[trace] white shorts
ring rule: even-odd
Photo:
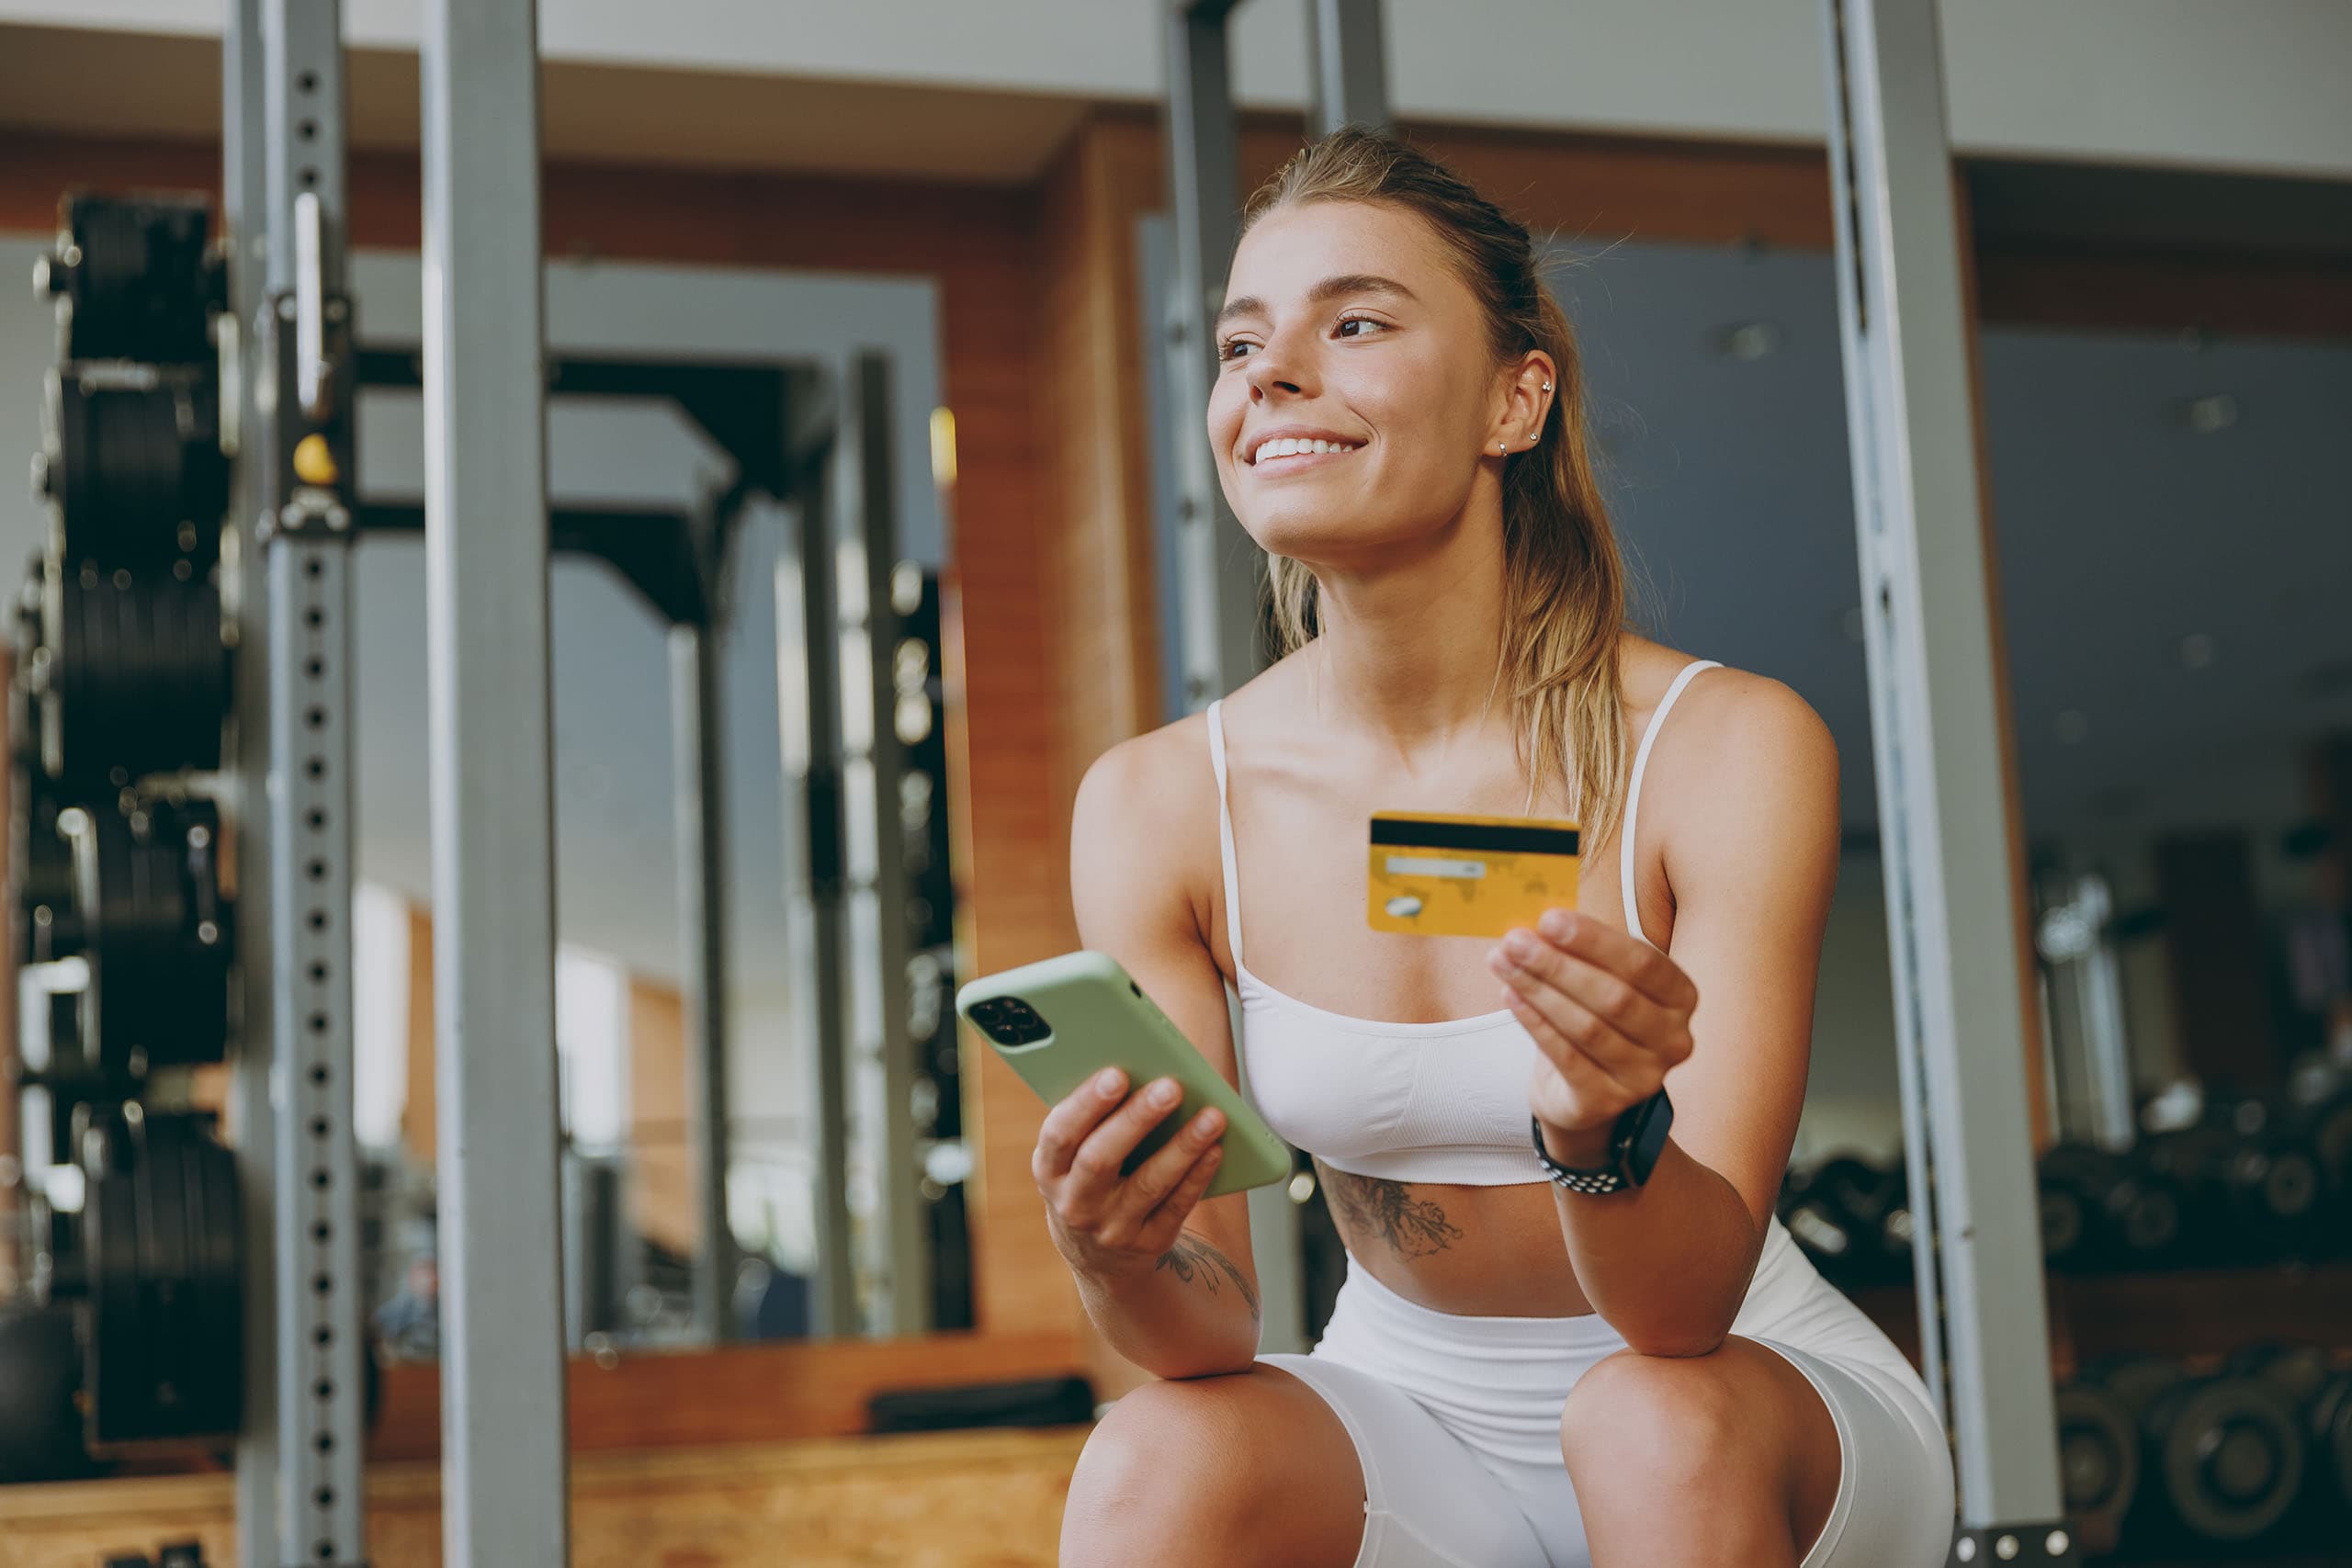
[[[1559,1441],[1566,1394],[1587,1369],[1627,1346],[1599,1315],[1556,1318],[1447,1314],[1408,1301],[1350,1261],[1331,1321],[1309,1354],[1262,1354],[1258,1360],[1295,1374],[1326,1400],[1351,1435],[1366,1481],[1365,1531],[1353,1568],[1589,1568],[1590,1553]],[[1954,1477],[1946,1438],[1917,1374],[1879,1328],[1816,1272],[1776,1221],[1732,1332],[1768,1346],[1800,1370],[1825,1399],[1838,1432],[1842,1469],[1832,1510],[1800,1568],[1942,1568],[1954,1529]]]

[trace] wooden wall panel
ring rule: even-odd
[[[579,1568],[768,1568],[783,1551],[796,1568],[1053,1568],[1069,1476],[1087,1428],[932,1434],[582,1458],[571,1469],[571,1562]],[[225,1474],[10,1488],[0,1495],[0,1568],[88,1568],[107,1551],[153,1551],[163,1542],[198,1539],[210,1563],[236,1562],[233,1481]],[[376,1568],[437,1568],[441,1559],[439,1473],[433,1467],[412,1463],[371,1469],[367,1484],[369,1561]]]
[[[694,1125],[690,1119],[683,998],[676,987],[633,976],[628,983],[629,1116],[629,1201],[632,1224],[645,1237],[681,1257],[694,1257],[702,1246],[699,1212],[695,1194]]]
[[[407,1030],[407,1088],[401,1122],[402,1142],[408,1156],[423,1168],[434,1169],[437,1159],[437,1118],[435,1066],[435,1007],[431,918],[425,910],[412,906],[409,912],[410,983]]]
[[[867,1403],[876,1393],[1051,1377],[1072,1371],[1068,1334],[1049,1329],[1035,1332],[958,1331],[893,1338],[738,1344],[709,1349],[572,1358],[567,1368],[569,1448],[583,1452],[849,1436],[868,1431]],[[371,1461],[424,1460],[438,1456],[441,1434],[439,1365],[410,1362],[386,1367],[381,1414],[368,1445]]]

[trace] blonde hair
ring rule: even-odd
[[[1625,569],[1597,483],[1588,446],[1580,360],[1572,328],[1540,276],[1529,231],[1441,163],[1389,136],[1350,126],[1307,144],[1252,196],[1244,209],[1242,233],[1280,207],[1320,200],[1387,203],[1425,219],[1484,310],[1496,365],[1540,349],[1555,363],[1557,396],[1533,447],[1508,458],[1503,493],[1504,622],[1498,680],[1507,677],[1530,797],[1555,777],[1566,791],[1589,847],[1609,840],[1622,814],[1627,764],[1617,641],[1625,621]],[[1302,648],[1317,635],[1317,582],[1296,559],[1269,554],[1272,629],[1279,658]]]

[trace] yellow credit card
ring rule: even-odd
[[[1574,822],[1516,817],[1464,816],[1376,812],[1371,818],[1368,918],[1372,930],[1409,934],[1500,937],[1515,927],[1532,927],[1545,909],[1576,906],[1580,831]]]

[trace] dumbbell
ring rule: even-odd
[[[2124,1158],[2090,1145],[2062,1142],[2046,1152],[2038,1165],[2038,1180],[2043,1250],[2048,1268],[2061,1272],[2159,1267],[2172,1257],[2181,1238],[2181,1203],[2177,1185],[2162,1173],[2137,1174]]]
[[[2219,1110],[2224,1120],[2151,1136],[2139,1146],[2143,1171],[2170,1178],[2188,1194],[2189,1212],[2185,1224],[2189,1244],[2202,1260],[2266,1262],[2302,1254],[2312,1240],[2312,1228],[2321,1214],[2322,1180],[2317,1159],[2270,1116],[2260,1101],[2248,1100]]]
[[[2239,1348],[2225,1360],[2225,1370],[2266,1382],[2285,1396],[2297,1413],[2310,1448],[2308,1477],[2300,1515],[2312,1534],[2339,1529],[2352,1509],[2352,1371],[2339,1370],[2328,1351],[2313,1346],[2265,1344]]]
[[[2138,1422],[2142,1441],[2142,1505],[2133,1517],[2154,1535],[2169,1527],[2208,1545],[2245,1545],[2271,1536],[2292,1511],[2303,1484],[2308,1447],[2287,1396],[2266,1381],[2226,1373],[2205,1378],[2175,1370],[2141,1378],[2132,1397],[2144,1399]]]
[[[2060,1472],[2064,1514],[2083,1551],[2095,1555],[2113,1551],[2120,1541],[2124,1521],[2132,1511],[2141,1482],[2141,1448],[2134,1411],[2120,1397],[2097,1383],[2078,1381],[2057,1389],[2055,1395]]]
[[[1900,1164],[1890,1169],[1854,1156],[1836,1156],[1807,1171],[1792,1172],[1782,1195],[1781,1220],[1825,1275],[1847,1286],[1894,1282],[1908,1277],[1911,1232],[1905,1173]]]

